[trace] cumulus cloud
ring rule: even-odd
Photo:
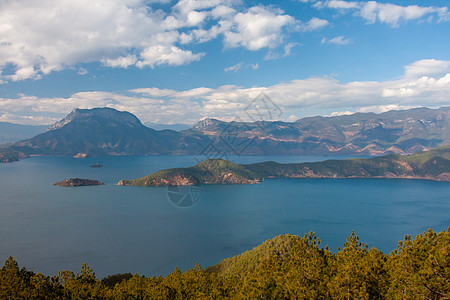
[[[417,61],[405,67],[405,76],[412,78],[424,76],[439,76],[444,74],[450,71],[450,61],[445,61],[433,59],[426,59]]]
[[[232,21],[224,22],[224,27],[230,29],[224,32],[224,41],[226,46],[232,48],[241,46],[246,48],[249,50],[258,50],[262,48],[275,48],[282,40],[282,28],[294,24],[296,19],[291,16],[282,13],[282,11],[257,6],[251,8],[245,13],[240,12],[233,17]]]
[[[123,93],[101,92],[102,91],[76,93],[67,98],[45,98],[23,95],[16,99],[0,98],[0,114],[11,120],[37,124],[46,123],[63,117],[74,108],[112,107],[121,110],[126,110],[136,114],[143,122],[156,122],[169,123],[174,122],[193,123],[205,117],[213,117],[230,121],[261,93],[268,95],[286,114],[300,116],[305,114],[305,110],[328,111],[338,115],[353,111],[366,111],[380,112],[392,109],[402,109],[420,106],[436,107],[449,105],[450,85],[450,70],[439,67],[431,60],[421,60],[406,66],[404,76],[394,80],[382,81],[357,81],[344,83],[329,77],[312,77],[304,79],[298,79],[269,86],[245,88],[233,85],[227,85],[216,88],[203,87],[181,91],[170,89],[159,89],[154,87],[135,89]],[[450,61],[438,61],[440,65],[449,66]],[[27,119],[27,113],[35,118]]]
[[[25,0],[5,0],[0,3],[0,83],[29,79],[38,79],[52,72],[70,68],[80,63],[100,62],[107,67],[117,68],[140,67],[177,66],[198,61],[205,53],[186,48],[193,43],[201,43],[214,39],[222,38],[225,47],[230,48],[243,47],[249,50],[272,49],[282,44],[287,27],[291,26],[296,22],[295,18],[274,7],[257,6],[246,8],[240,0],[180,0],[176,3],[166,0],[45,0],[41,1]],[[152,8],[152,3],[164,3],[168,5],[166,11]],[[1,70],[14,70],[6,74]]]
[[[351,43],[352,42],[350,39],[343,36],[338,36],[330,39],[324,38],[323,38],[321,42],[323,44],[328,44],[343,45],[347,45]]]
[[[377,22],[386,24],[392,27],[397,27],[403,23],[413,20],[423,20],[424,17],[428,17],[431,21],[434,17],[439,22],[450,21],[450,14],[447,7],[423,6],[414,5],[404,6],[388,3],[381,3],[374,1],[361,2],[338,0],[330,0],[326,1],[316,1],[313,6],[319,9],[324,8],[336,9],[343,13],[350,11],[353,11],[355,15],[364,18],[370,25]]]
[[[145,66],[149,66],[153,68],[156,66],[167,64],[168,65],[173,65],[177,66],[185,64],[194,61],[198,61],[205,53],[198,53],[194,54],[189,50],[183,50],[175,46],[156,45],[158,46],[147,47],[141,54],[142,60],[138,61],[136,64],[137,67],[141,68]]]

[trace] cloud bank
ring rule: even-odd
[[[42,98],[24,95],[16,99],[0,98],[0,121],[7,121],[25,124],[49,124],[62,118],[74,108],[110,107],[135,113],[142,121],[165,123],[193,123],[205,117],[212,117],[227,120],[231,120],[243,110],[252,100],[263,92],[273,100],[284,112],[282,118],[291,120],[296,116],[301,116],[303,110],[313,109],[330,110],[338,114],[360,111],[368,111],[379,112],[391,109],[401,109],[420,106],[437,107],[450,105],[450,61],[428,59],[415,62],[405,67],[405,74],[399,79],[387,81],[356,81],[344,83],[329,77],[315,77],[294,80],[273,85],[247,88],[231,85],[214,88],[203,87],[182,91],[150,87],[131,90],[120,93],[104,92],[100,91],[75,93],[68,98]]]

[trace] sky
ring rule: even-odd
[[[231,121],[238,117],[245,120],[244,109],[262,94],[278,106],[282,113],[272,116],[276,120],[293,121],[306,116],[332,116],[361,112],[382,112],[393,109],[405,109],[424,106],[434,108],[450,105],[450,1],[412,1],[283,0],[275,1],[197,0],[1,0],[0,5],[0,121],[32,125],[53,124],[75,108],[110,107],[131,112],[143,121],[164,124],[192,124],[206,117]]]

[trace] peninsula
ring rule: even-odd
[[[168,169],[134,180],[121,180],[117,185],[150,186],[213,184],[253,184],[262,181],[266,178],[392,178],[415,179],[424,179],[440,181],[450,181],[450,146],[444,146],[430,151],[422,152],[408,156],[396,154],[370,158],[360,158],[341,160],[328,160],[321,162],[315,162],[280,164],[272,161],[250,164],[237,164],[221,159],[209,159],[189,168],[180,168]]]

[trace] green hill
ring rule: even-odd
[[[450,146],[444,146],[433,150],[408,156],[404,156],[396,154],[364,159],[359,158],[343,160],[329,160],[321,162],[280,164],[272,161],[252,164],[236,164],[220,159],[210,159],[188,168],[179,168],[163,170],[136,180],[121,180],[118,185],[148,186],[187,185],[206,184],[253,184],[268,178],[399,178],[426,179],[442,181],[450,181]]]
[[[256,183],[262,179],[260,176],[241,165],[235,164],[225,160],[219,159],[209,159],[189,168],[178,168],[163,170],[136,180],[122,180],[117,184],[122,185],[147,186],[185,185],[208,184],[249,184]]]
[[[203,270],[199,264],[183,273],[177,268],[170,274],[164,277],[147,277],[128,273],[111,275],[101,280],[96,277],[92,269],[85,263],[81,268],[81,272],[62,271],[53,276],[46,276],[23,268],[10,256],[0,270],[0,299],[164,299],[415,299],[450,299],[449,272],[450,258],[449,254],[450,228],[437,233],[430,229],[412,239],[408,234],[398,245],[397,250],[386,254],[361,242],[353,231],[336,254],[320,246],[320,241],[312,232],[302,237],[287,234],[279,236],[267,241],[251,250],[234,257],[226,259],[216,265]]]

